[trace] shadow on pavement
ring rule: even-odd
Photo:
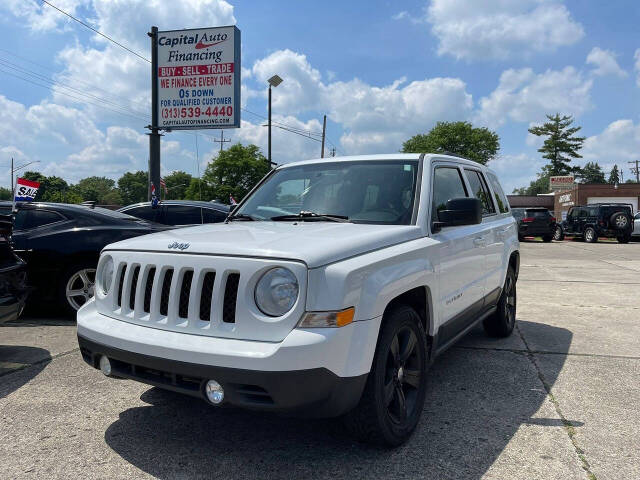
[[[51,360],[49,351],[41,348],[26,346],[0,345],[0,400],[27,383],[41,372]],[[0,328],[0,336],[2,331]]]
[[[202,401],[154,388],[147,390],[141,397],[149,406],[131,408],[120,413],[120,418],[108,427],[105,433],[106,443],[124,459],[151,475],[161,478],[221,477],[236,478],[346,478],[403,477],[479,479],[494,462],[522,424],[533,424],[548,428],[562,428],[562,423],[556,419],[539,418],[536,414],[548,397],[532,363],[524,352],[454,348],[437,360],[429,374],[428,393],[421,422],[408,443],[392,451],[354,442],[340,427],[337,421],[297,419],[240,410],[210,407]],[[566,329],[528,322],[519,322],[521,326],[526,324],[527,330],[554,337],[564,353],[568,351],[573,334]],[[545,372],[547,385],[553,385],[564,362],[558,362],[555,371]]]

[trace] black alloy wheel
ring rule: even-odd
[[[386,371],[384,385],[384,398],[387,414],[392,422],[401,426],[414,412],[423,369],[420,364],[421,359],[417,347],[418,340],[415,333],[408,327],[404,327],[397,332],[392,341],[387,354]]]
[[[489,316],[483,320],[483,325],[486,333],[491,336],[496,337],[508,337],[512,333],[515,326],[517,302],[516,279],[514,269],[510,266],[508,268],[504,286],[495,313]]]
[[[427,338],[420,317],[415,310],[408,306],[400,305],[387,312],[384,316],[372,365],[361,399],[355,408],[344,416],[344,424],[351,434],[363,442],[374,443],[390,446],[398,446],[407,440],[414,431],[422,413],[426,392],[426,379],[428,356]]]

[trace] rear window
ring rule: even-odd
[[[543,218],[541,219],[547,218],[551,215],[550,214],[548,210],[527,210],[527,213],[526,211],[528,217],[539,218]]]
[[[494,196],[500,213],[505,213],[509,211],[509,204],[506,195],[505,195],[497,178],[493,173],[487,171],[487,177],[492,188],[494,192]]]
[[[617,212],[624,211],[630,214],[631,216],[631,207],[627,205],[613,205],[609,206],[606,206],[602,207],[602,212],[605,216],[609,216]]]

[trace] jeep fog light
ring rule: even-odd
[[[223,401],[224,397],[224,391],[221,385],[217,381],[213,380],[209,380],[206,384],[205,391],[207,397],[210,402],[214,404],[219,404]]]
[[[351,307],[344,310],[338,311],[316,312],[309,312],[305,313],[302,319],[298,324],[298,328],[338,327],[342,327],[352,323],[354,317],[355,309]]]
[[[103,355],[102,354],[99,361],[99,365],[100,369],[105,376],[110,376],[111,374],[111,364],[107,356]]]

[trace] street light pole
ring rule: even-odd
[[[270,169],[272,164],[271,143],[272,121],[272,87],[276,87],[282,83],[283,79],[276,74],[271,77],[267,81],[269,85],[268,96],[268,158],[267,158],[269,167]]]
[[[271,107],[272,103],[272,86],[273,85],[269,84],[268,97],[268,159],[269,167],[271,166],[272,158],[271,149],[272,127],[272,113],[271,115],[272,109]]]

